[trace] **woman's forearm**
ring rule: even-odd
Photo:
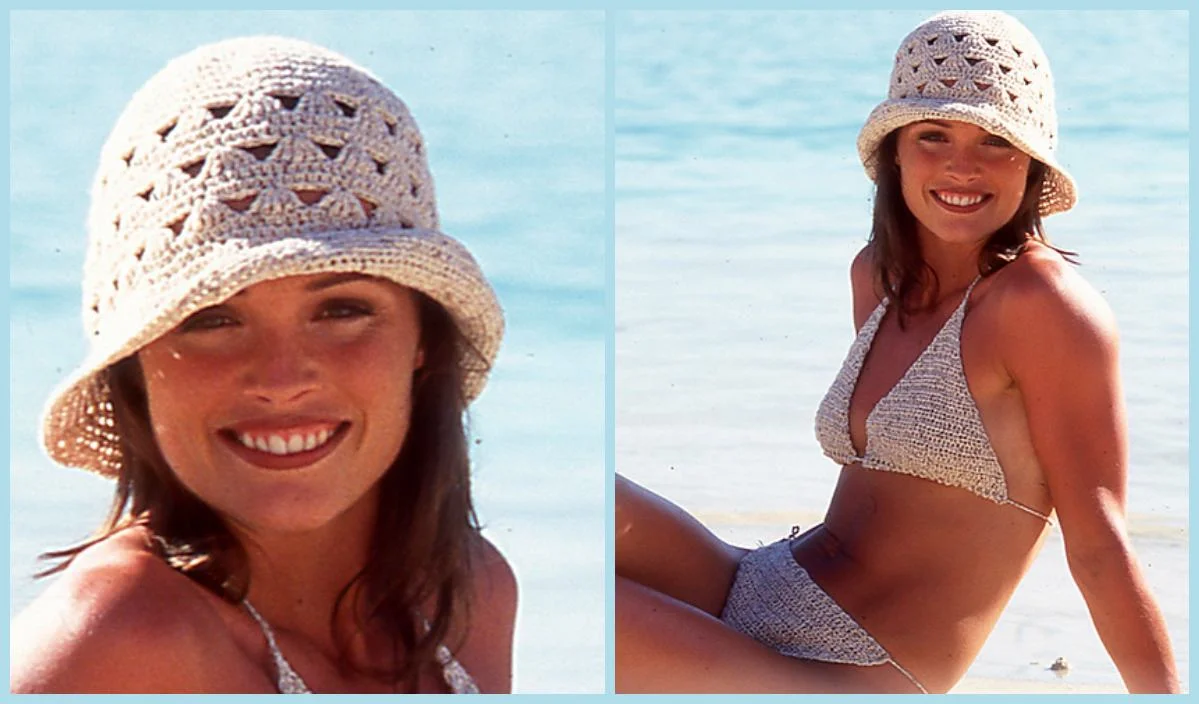
[[[1086,602],[1098,633],[1130,693],[1178,693],[1179,682],[1173,653],[1163,615],[1130,548],[1121,546],[1115,549],[1092,551],[1089,556],[1070,559],[1070,568]]]

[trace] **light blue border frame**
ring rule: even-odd
[[[605,436],[606,500],[605,580],[606,598],[605,691],[610,694],[615,692],[615,559],[614,522],[615,440],[615,188],[615,62],[616,42],[614,13],[608,10],[605,14],[605,179],[607,240],[605,250],[606,278],[605,302],[609,323],[605,345]]]
[[[606,282],[605,303],[610,323],[605,342],[605,449],[607,527],[605,564],[606,594],[606,690],[614,692],[614,612],[614,548],[613,535],[615,440],[614,426],[615,338],[615,246],[614,239],[615,217],[615,126],[613,113],[615,89],[615,55],[616,45],[614,12],[633,4],[610,1],[573,4],[559,1],[481,2],[476,1],[408,2],[388,2],[388,9],[434,9],[451,10],[474,9],[572,9],[605,11],[606,49],[606,208],[608,235],[605,251]],[[679,0],[674,2],[659,0],[638,9],[698,10],[704,9],[798,9],[794,2],[785,0],[760,0],[751,3],[711,2],[700,0]],[[328,9],[330,2],[294,2],[285,3],[257,3],[252,9]],[[1087,5],[1092,9],[1127,9],[1131,3],[1107,0]],[[58,3],[53,9],[95,9],[93,3],[75,1]],[[1196,286],[1193,277],[1190,283],[1190,321],[1192,329],[1199,317],[1194,305]],[[379,9],[379,2],[350,2],[338,9]],[[864,0],[850,4],[861,9],[882,9],[896,6]],[[1190,9],[1187,2],[1165,2],[1146,9]],[[4,409],[3,439],[9,441],[11,414],[7,403]],[[14,3],[9,9],[49,9],[32,2]],[[1197,499],[1192,491],[1190,498],[1190,529],[1194,527]],[[3,671],[8,672],[8,622],[5,627]],[[7,278],[0,305],[9,314],[9,289]],[[1199,362],[1191,353],[1190,372],[1192,378],[1199,378]],[[1190,35],[1195,37],[1199,22],[1194,12],[1189,14]],[[1190,77],[1193,82],[1199,64],[1193,51],[1190,58]],[[1191,270],[1199,263],[1199,253],[1192,245],[1189,255]],[[5,398],[11,400],[8,375],[0,383]],[[1195,178],[1195,154],[1192,146],[1190,184]],[[1198,230],[1196,216],[1192,208],[1190,215],[1191,232]],[[2,178],[5,189],[10,187],[10,172],[5,168]],[[0,589],[5,596],[11,598],[9,581],[5,580]],[[10,343],[10,331],[7,325],[2,333],[6,349]],[[7,506],[10,496],[9,482],[5,482],[2,491]],[[4,36],[9,34],[9,13],[2,19]],[[1196,463],[1196,451],[1192,442],[1189,458],[1192,468]],[[988,3],[966,2],[963,7],[990,7]],[[1014,7],[1035,8],[1038,3],[1014,3]],[[1191,437],[1199,426],[1192,415],[1190,421]],[[10,129],[6,113],[1,119],[5,133]],[[6,247],[1,256],[8,269],[9,255]],[[1192,94],[1190,122],[1195,120],[1194,98]],[[119,3],[124,7],[139,7],[144,3]],[[4,87],[9,87],[8,71],[4,71]],[[10,532],[9,522],[5,522],[4,532],[6,539]],[[9,59],[6,51],[3,62],[7,66]],[[10,551],[5,539],[5,555]]]

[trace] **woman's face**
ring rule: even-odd
[[[183,485],[233,524],[251,532],[311,530],[346,516],[373,517],[375,486],[399,453],[409,425],[413,373],[422,365],[418,304],[412,291],[388,281],[349,272],[289,277],[250,286],[220,305],[203,309],[139,352],[154,435],[167,462]]]
[[[979,245],[1012,219],[1023,200],[1031,158],[1004,139],[969,123],[954,121],[928,120],[904,126],[898,133],[896,162],[899,168],[904,201],[919,223],[922,237],[933,237],[947,243],[970,246]]]

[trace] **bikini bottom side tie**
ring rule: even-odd
[[[788,538],[748,553],[741,561],[721,616],[722,622],[788,657],[826,662],[868,666],[889,664],[905,676],[923,693],[928,692],[911,673],[897,663],[885,649],[825,592],[817,585],[793,557]]]

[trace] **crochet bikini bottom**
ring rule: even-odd
[[[922,692],[927,691],[908,671],[898,664],[882,646],[810,578],[809,574],[794,560],[789,539],[784,539],[748,553],[741,561],[721,616],[726,624],[786,656],[810,660],[866,666],[889,664],[903,674]]]

